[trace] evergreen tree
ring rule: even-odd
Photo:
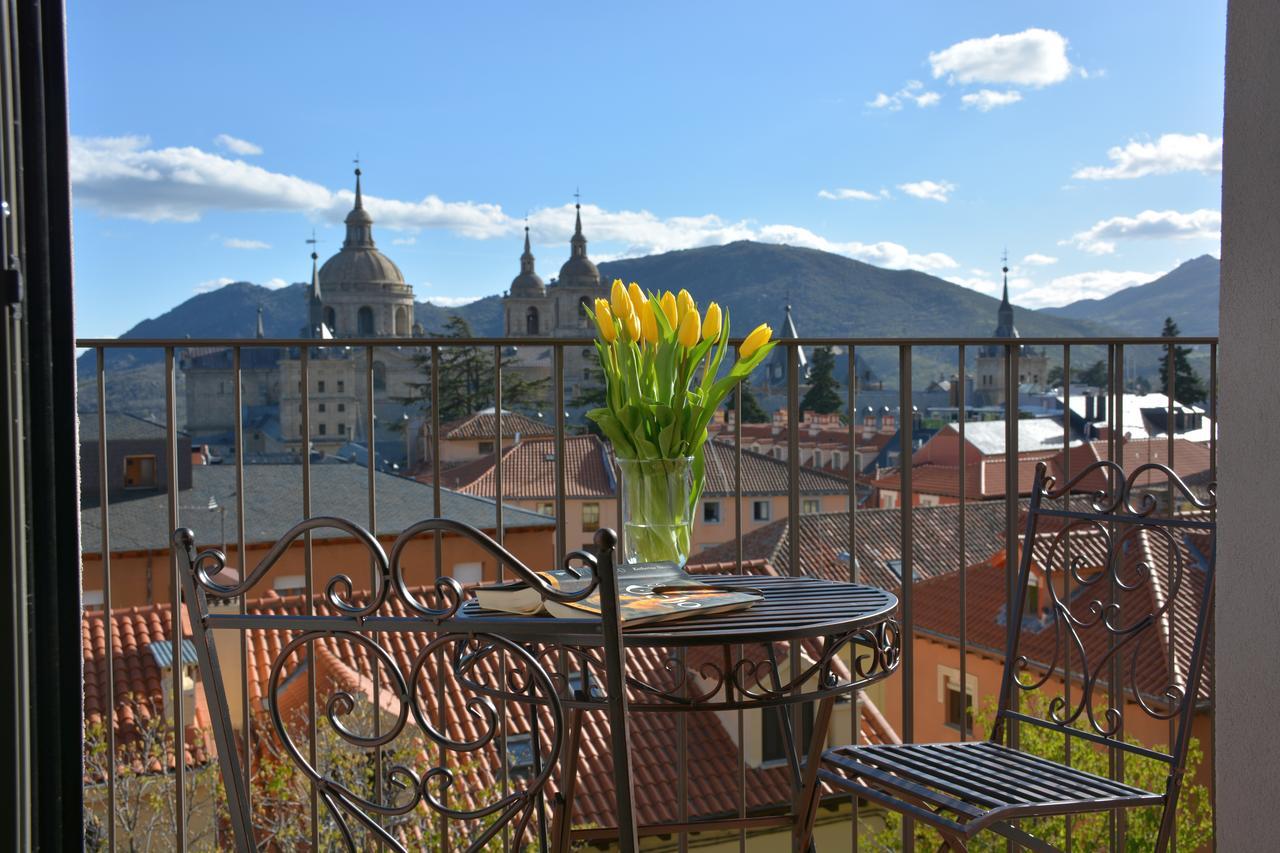
[[[588,374],[577,387],[576,392],[568,404],[571,409],[580,410],[589,410],[605,406],[607,389],[604,374],[597,360],[592,359],[587,362],[586,370]],[[580,423],[570,424],[569,429],[579,434],[588,433],[604,438],[603,432],[595,421],[589,418],[582,418]]]
[[[741,417],[742,423],[768,423],[770,419],[753,394],[750,384],[745,382],[740,385],[743,390],[742,398],[743,400]],[[736,389],[727,396],[725,405],[727,410],[733,410],[737,408],[736,398],[737,394]]]
[[[494,357],[491,347],[461,346],[441,346],[439,350],[438,405],[441,423],[462,418],[495,404]],[[527,380],[511,372],[504,372],[502,378],[503,408],[512,410],[535,409],[546,400],[548,383],[546,379]],[[428,348],[422,352],[414,356],[414,361],[425,376],[422,382],[410,383],[412,395],[396,400],[406,405],[416,405],[426,412],[431,411],[432,357]],[[445,331],[437,337],[444,339],[465,339],[473,336],[470,326],[464,318],[454,315],[445,323]],[[500,363],[503,369],[514,363],[514,358],[503,356]]]
[[[830,347],[814,349],[809,379],[810,386],[800,403],[800,410],[823,414],[837,412],[843,404],[839,391],[839,385],[834,377],[835,359]]]
[[[1174,397],[1176,401],[1186,404],[1191,404],[1203,401],[1207,395],[1202,379],[1196,374],[1189,361],[1192,348],[1174,345]],[[1160,383],[1158,391],[1166,394],[1169,385],[1167,349],[1162,348],[1159,366]],[[1171,317],[1166,317],[1161,336],[1170,338],[1179,336],[1180,332],[1177,325]]]
[[[1076,372],[1076,382],[1082,385],[1106,389],[1108,385],[1107,366],[1104,360],[1099,360],[1087,368]]]

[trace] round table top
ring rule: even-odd
[[[727,575],[701,575],[697,577],[728,587],[741,586],[763,591],[764,600],[745,610],[639,625],[623,629],[626,646],[660,647],[734,644],[844,635],[888,620],[897,608],[898,598],[888,591],[865,585],[832,581],[804,576]],[[603,641],[598,618],[568,619],[545,616],[521,616],[483,609],[473,600],[466,603],[452,621],[448,629],[490,633],[521,641],[598,645]]]

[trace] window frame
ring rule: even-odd
[[[159,473],[158,454],[126,454],[122,460],[123,466],[123,489],[130,490],[153,489],[158,487],[159,481]],[[130,462],[136,460],[150,460],[151,466],[151,483],[142,482],[130,483],[129,478],[129,472]]]
[[[720,500],[704,500],[702,503],[702,516],[701,521],[705,524],[721,524],[723,521],[723,514]],[[713,514],[709,516],[709,511]]]
[[[600,528],[600,501],[588,501],[583,503],[581,508],[582,532],[594,532]],[[589,520],[589,515],[594,517],[594,520]]]
[[[753,501],[752,510],[752,515],[753,521],[762,522],[766,522],[771,521],[771,502],[767,499],[758,499]],[[760,512],[763,507],[763,513]]]

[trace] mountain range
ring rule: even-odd
[[[1162,276],[1146,284],[1126,288],[1101,299],[1084,299],[1059,307],[1043,309],[1041,313],[1062,318],[1103,323],[1129,335],[1155,336],[1161,333],[1165,317],[1172,317],[1184,336],[1216,336],[1218,332],[1220,261],[1211,255],[1203,255],[1184,263]]]

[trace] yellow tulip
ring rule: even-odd
[[[767,324],[759,324],[747,337],[743,342],[739,350],[739,357],[745,359],[750,357],[762,346],[770,340],[772,332],[771,327]]]
[[[628,341],[637,342],[641,340],[641,319],[633,310],[623,321],[623,325],[627,333]]]
[[[608,301],[602,298],[597,298],[594,304],[595,314],[601,338],[607,343],[612,343],[616,337],[616,329],[613,322],[613,318]]]
[[[642,334],[646,343],[655,344],[658,340],[659,334],[658,325],[655,312],[650,302],[646,301],[640,304],[639,316],[640,316]]]
[[[692,348],[698,344],[701,324],[701,319],[695,306],[681,320],[678,339],[680,344],[687,348]]]
[[[719,306],[716,302],[711,302],[707,310],[702,326],[702,339],[714,340],[718,338],[721,330],[722,316],[721,310]]]
[[[666,291],[661,298],[661,308],[669,324],[673,330],[677,330],[678,326],[679,314],[676,296],[669,291]]]
[[[696,310],[696,304],[692,297],[686,289],[681,289],[677,296],[678,315],[682,323],[685,315],[692,310]]]
[[[612,285],[611,292],[611,305],[614,313],[618,319],[625,321],[626,316],[632,311],[631,301],[626,288],[620,279],[615,279]]]
[[[634,310],[639,316],[641,310],[641,306],[646,300],[644,295],[637,283],[633,282],[628,286],[628,294]]]

